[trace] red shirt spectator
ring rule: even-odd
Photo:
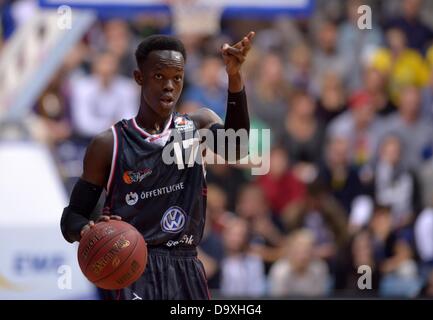
[[[305,185],[296,178],[289,168],[287,156],[284,150],[277,147],[272,150],[271,155],[271,163],[272,163],[270,171],[267,175],[261,176],[258,178],[257,183],[263,191],[268,202],[272,210],[275,214],[280,214],[284,207],[293,202],[302,199],[305,194]]]

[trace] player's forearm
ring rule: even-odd
[[[75,242],[80,240],[81,236],[80,235],[82,229],[90,220],[80,213],[75,212],[75,210],[69,206],[64,209],[61,220],[61,229],[63,236],[65,240],[71,243]]]
[[[236,135],[239,135],[240,139],[230,140],[235,143],[235,146],[231,146],[227,145],[230,150],[236,149],[235,159],[238,160],[248,155],[249,137],[250,124],[248,111],[247,100],[245,90],[243,86],[240,91],[234,92],[229,91],[228,93],[227,108],[224,126],[224,130],[233,129],[236,133]]]
[[[227,108],[224,126],[225,129],[233,129],[236,131],[242,129],[246,130],[249,134],[250,124],[246,94],[244,86],[239,90],[233,93],[229,88],[227,103]]]
[[[244,86],[241,74],[238,72],[232,75],[228,75],[228,91],[231,93],[235,93],[240,92],[243,88]]]

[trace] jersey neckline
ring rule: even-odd
[[[148,137],[154,137],[164,135],[169,129],[172,123],[173,117],[173,112],[170,116],[169,121],[167,121],[167,123],[163,131],[159,133],[151,134],[139,126],[138,125],[136,121],[136,117],[132,118],[132,123],[134,128],[142,134],[143,136]]]

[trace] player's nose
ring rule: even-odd
[[[164,85],[163,90],[167,92],[172,92],[174,89],[174,85],[172,80],[168,80],[166,81],[165,81]]]

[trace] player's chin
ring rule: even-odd
[[[172,113],[175,108],[176,103],[173,99],[173,101],[164,101],[160,100],[158,106],[159,113],[162,115],[168,115]]]

